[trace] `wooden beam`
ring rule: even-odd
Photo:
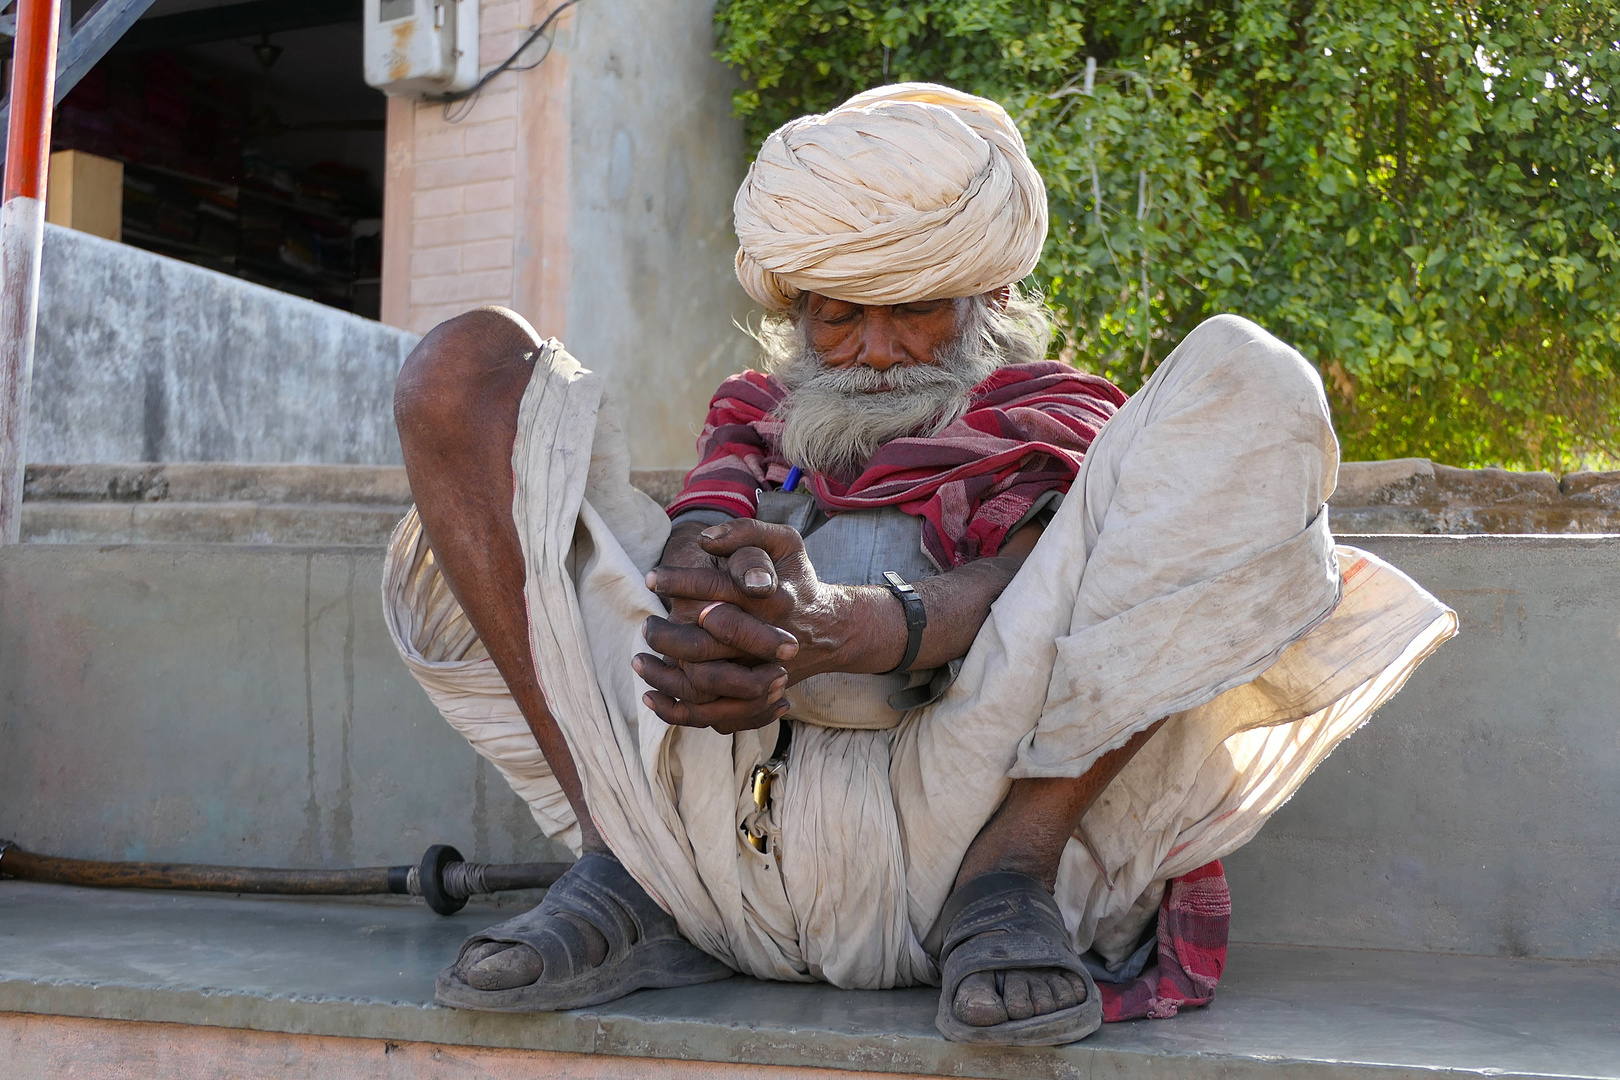
[[[53,104],[59,104],[77,83],[149,9],[154,0],[103,0],[78,23],[71,35],[63,34],[56,55],[53,98]],[[10,101],[9,97],[0,107],[0,127],[9,123]]]
[[[360,23],[363,10],[361,0],[256,0],[250,2],[143,20],[119,41],[114,51],[122,53],[224,41],[343,23]]]

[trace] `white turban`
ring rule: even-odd
[[[768,137],[735,198],[736,274],[747,293],[770,310],[785,310],[806,290],[855,303],[882,305],[975,295],[1019,281],[1035,267],[1048,229],[1045,188],[1010,117],[999,104],[934,83],[902,83],[865,91],[830,112],[792,120]]]

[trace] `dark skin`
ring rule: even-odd
[[[906,640],[903,607],[885,588],[821,583],[792,528],[740,519],[706,530],[694,525],[676,527],[647,583],[669,603],[670,615],[647,622],[648,652],[633,658],[634,669],[652,688],[645,701],[665,722],[732,733],[768,725],[787,711],[786,688],[818,672],[887,672],[901,660]],[[408,474],[426,535],[446,580],[505,680],[581,823],[583,850],[610,853],[592,822],[575,767],[555,718],[550,714],[528,651],[522,552],[511,513],[511,456],[519,404],[540,340],[522,319],[501,309],[481,309],[451,320],[432,331],[405,362],[396,393],[396,415]],[[955,884],[996,869],[1026,872],[1053,888],[1061,852],[1087,810],[1158,725],[1105,756],[1080,778],[1018,780],[965,854]],[[811,342],[830,366],[865,365],[881,371],[900,364],[930,363],[956,336],[959,304],[951,299],[895,306],[858,305],[812,294],[802,316]],[[935,667],[966,654],[986,616],[1040,537],[1032,525],[1011,538],[999,555],[914,583],[930,614],[916,668]],[[970,977],[956,995],[952,1008],[965,1023],[986,1026],[1072,1006],[1085,996],[1083,981],[1059,971],[1038,970]],[[527,947],[491,944],[464,957],[462,976],[483,990],[525,985],[544,977],[539,956]],[[598,963],[606,945],[592,927],[581,923]]]

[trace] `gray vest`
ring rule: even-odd
[[[803,536],[807,553],[819,579],[833,584],[858,585],[881,583],[884,571],[893,571],[911,583],[939,572],[922,548],[922,520],[893,506],[825,515],[807,492],[762,491],[756,516],[762,521],[791,525]],[[788,690],[790,719],[835,728],[887,729],[898,724],[907,710],[937,698],[954,677],[959,663],[944,668],[901,674],[826,673],[807,679]]]

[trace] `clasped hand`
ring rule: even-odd
[[[711,728],[724,734],[761,727],[781,717],[790,707],[783,694],[788,686],[820,671],[835,670],[848,589],[818,581],[798,532],[787,526],[739,519],[703,530],[698,540],[711,565],[693,567],[660,565],[647,575],[647,586],[670,604],[670,618],[649,617],[645,629],[648,646],[660,654],[640,653],[631,662],[636,673],[653,688],[643,699],[662,720],[673,725]]]

